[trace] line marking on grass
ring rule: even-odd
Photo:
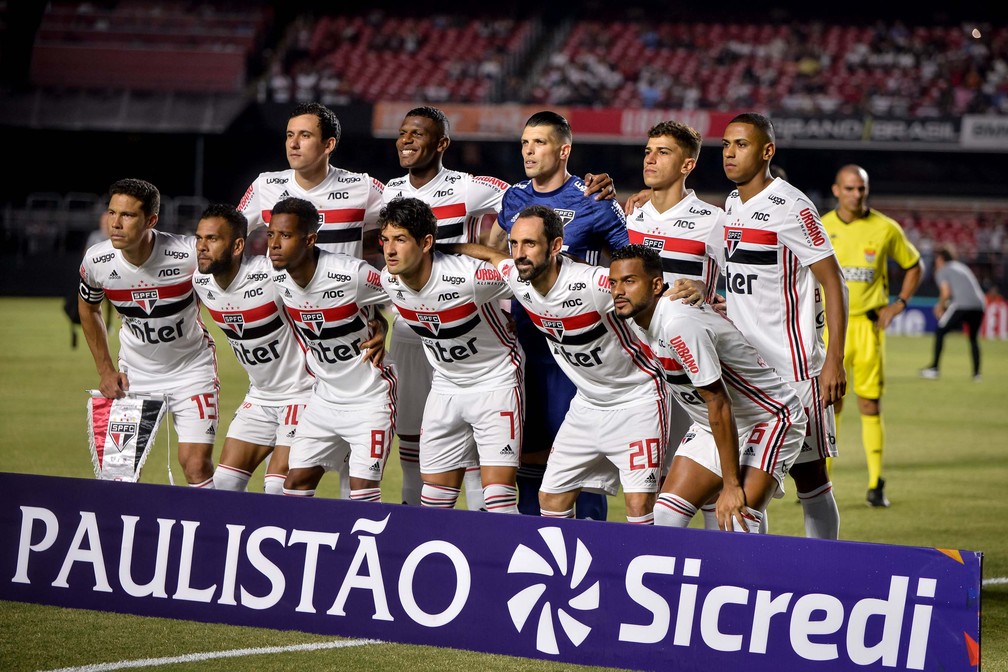
[[[281,646],[249,648],[223,651],[194,653],[178,656],[119,661],[53,669],[45,672],[99,672],[135,668],[152,667],[227,658],[290,652],[345,648],[381,643],[381,640],[355,639]]]
[[[982,586],[1003,584],[1008,584],[1008,577],[993,577],[995,578],[986,579],[982,581]]]

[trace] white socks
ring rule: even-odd
[[[452,509],[455,507],[461,489],[447,486],[433,485],[424,483],[422,487],[421,498],[421,502],[424,507]]]
[[[688,527],[690,521],[697,512],[696,508],[686,500],[672,493],[659,493],[654,510],[654,524],[682,528]]]
[[[516,486],[500,484],[491,484],[482,489],[482,497],[485,501],[485,507],[487,511],[492,512],[517,514],[517,491]],[[467,482],[466,484],[467,488],[466,495],[468,500],[470,493]],[[466,479],[468,481],[468,473]]]
[[[797,493],[803,507],[806,536],[810,538],[829,539],[838,540],[840,519],[838,509],[832,489],[831,481],[808,493]]]
[[[465,488],[467,509],[471,511],[478,511],[484,509],[491,510],[485,503],[485,495],[482,483],[480,467],[468,467],[465,472],[463,483]]]
[[[214,472],[212,479],[214,488],[216,489],[239,492],[243,492],[247,490],[247,486],[252,473],[223,464],[219,464]]]

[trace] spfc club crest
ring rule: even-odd
[[[132,290],[132,296],[133,302],[137,304],[143,311],[149,315],[151,311],[159,299],[158,290],[156,289]]]
[[[325,323],[324,313],[320,312],[300,312],[300,322],[305,328],[316,336],[320,336]]]
[[[562,320],[542,319],[542,327],[559,341],[562,337],[564,332],[564,325]]]
[[[426,314],[418,313],[417,316],[418,321],[422,323],[436,335],[438,333],[440,326],[440,317],[436,314]]]
[[[243,335],[244,321],[244,315],[240,314],[224,314],[223,318],[225,324],[229,327],[239,336]]]
[[[109,425],[108,435],[112,443],[119,452],[123,452],[135,438],[137,434],[137,423],[127,422],[110,422]]]
[[[568,224],[574,219],[576,215],[576,211],[571,209],[554,209],[556,213],[561,219],[562,223],[564,227]]]
[[[642,243],[644,246],[659,252],[663,251],[664,247],[664,241],[658,238],[646,237],[646,236],[642,239]]]
[[[728,256],[732,256],[742,238],[743,231],[739,229],[726,229],[725,238],[725,243]]]

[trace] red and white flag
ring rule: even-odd
[[[145,395],[129,395],[120,399],[109,399],[93,392],[87,404],[89,442],[95,474],[98,479],[135,482],[139,479],[140,471],[149,454],[166,411],[166,401],[164,397]]]

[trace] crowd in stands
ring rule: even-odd
[[[909,26],[899,21],[863,26],[813,23],[757,24],[578,20],[561,48],[549,58],[548,66],[536,80],[530,99],[538,103],[679,109],[746,109],[756,107],[787,114],[927,118],[957,116],[967,113],[1008,112],[1008,27],[997,27],[981,41],[961,26]]]

